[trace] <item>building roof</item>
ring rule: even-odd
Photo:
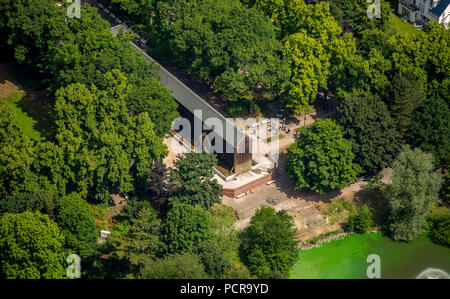
[[[131,42],[131,43],[147,60],[152,62],[159,66],[159,70],[160,80],[162,84],[172,91],[172,95],[177,102],[178,102],[191,112],[194,113],[195,110],[201,110],[202,116],[202,121],[212,118],[218,119],[222,123],[223,133],[221,130],[213,131],[218,135],[216,135],[234,148],[240,148],[245,146],[245,134],[242,130],[237,128],[233,122],[225,117],[189,88],[151,57],[141,50],[138,46]],[[112,32],[116,36],[121,28],[127,30],[123,25],[118,25],[111,28]]]
[[[437,16],[441,16],[445,11],[450,4],[450,0],[442,0],[432,9],[432,13]]]

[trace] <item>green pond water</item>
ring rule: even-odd
[[[424,270],[428,268],[435,268],[443,270],[450,274],[450,249],[433,243],[423,234],[413,241],[408,243],[400,242],[395,242],[379,233],[368,233],[366,234],[356,234],[347,236],[342,239],[323,244],[321,247],[300,251],[298,260],[291,271],[290,278],[367,278],[366,271],[370,263],[365,262],[369,254],[375,254],[379,255],[381,260],[381,278],[415,278]]]

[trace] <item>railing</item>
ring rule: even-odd
[[[131,28],[132,27],[127,26],[126,21],[124,22],[106,7],[102,4],[98,2],[96,5],[98,8],[102,10],[105,14],[109,16],[112,21],[116,22],[120,25],[122,25],[122,28],[128,32],[135,35],[134,36],[133,41],[134,41],[142,46],[146,46],[147,45],[147,41],[143,38]]]

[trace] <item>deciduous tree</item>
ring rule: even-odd
[[[65,166],[67,164],[67,171],[64,175],[68,178],[69,191],[86,192],[91,196],[101,201],[108,201],[111,193],[129,192],[136,186],[144,186],[153,160],[158,160],[165,155],[166,150],[161,137],[156,136],[153,125],[147,113],[142,113],[136,116],[130,116],[127,109],[125,99],[130,87],[125,76],[117,70],[105,74],[102,91],[93,86],[89,88],[82,84],[72,84],[56,92],[56,101],[54,111],[56,131],[55,139],[57,144],[63,149]]]
[[[298,141],[288,148],[288,155],[286,165],[286,170],[297,189],[310,189],[320,193],[325,193],[337,188],[343,188],[347,186],[352,182],[356,180],[357,174],[361,172],[361,167],[354,162],[355,156],[352,150],[352,143],[348,140],[344,138],[341,128],[334,123],[330,118],[325,120],[318,120],[308,128],[301,131]]]
[[[414,113],[407,134],[408,143],[414,146],[419,146],[424,151],[432,152],[442,165],[447,165],[450,159],[449,155],[450,151],[450,111],[446,102],[440,98],[434,97],[423,102],[419,108]]]

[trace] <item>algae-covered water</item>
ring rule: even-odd
[[[435,268],[443,270],[450,274],[450,249],[432,243],[424,233],[413,241],[408,243],[392,241],[390,238],[383,236],[379,233],[368,233],[366,234],[355,234],[347,236],[342,239],[323,244],[321,247],[300,251],[298,260],[291,271],[290,278],[367,278],[366,271],[370,263],[366,262],[368,255],[373,254],[379,255],[381,262],[381,278],[415,278],[423,271],[428,268]]]

